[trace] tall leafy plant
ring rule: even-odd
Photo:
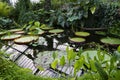
[[[114,3],[110,2],[106,2],[108,3],[100,3],[99,9],[96,11],[95,16],[95,21],[96,19],[95,25],[101,27],[108,27],[109,28],[114,25],[119,21],[118,14],[118,9],[120,8],[119,4]]]
[[[120,62],[120,52],[119,54],[120,50],[120,47],[117,48],[119,49],[112,54],[114,55],[109,55],[109,57],[106,56],[109,54],[105,53],[107,52],[100,49],[97,50],[97,53],[92,53],[97,55],[92,57],[91,56],[91,55],[87,53],[82,54],[80,53],[84,51],[81,51],[81,48],[79,52],[73,52],[70,48],[70,51],[68,48],[66,49],[67,55],[66,57],[64,56],[59,59],[58,59],[54,61],[53,61],[52,65],[55,65],[51,67],[55,67],[53,68],[56,69],[56,66],[59,65],[60,62],[61,66],[64,66],[65,64],[69,64],[70,61],[72,61],[72,64],[74,68],[74,77],[79,80],[89,79],[94,80],[98,79],[99,80],[108,80],[110,79],[115,80],[119,80],[119,75],[116,75],[120,73],[120,71],[117,69]],[[78,78],[76,73],[81,69],[82,69],[86,72],[81,76],[79,77]],[[79,55],[74,55],[77,54]],[[108,58],[110,59],[105,59]]]
[[[3,16],[1,17],[5,16],[3,17],[8,17],[10,14],[13,8],[11,8],[13,7],[9,5],[5,2],[1,2],[0,0],[0,17]]]
[[[99,5],[99,1],[97,0],[78,0],[67,4],[65,8],[62,8],[57,11],[56,11],[52,14],[51,15],[50,20],[50,24],[54,25],[58,25],[64,27],[64,28],[67,27],[71,27],[80,28],[81,26],[85,26],[85,23],[88,24],[86,23],[87,19],[91,18],[90,16],[94,14]]]
[[[23,16],[26,12],[30,11],[32,7],[32,5],[30,1],[31,0],[25,0],[27,1],[22,0],[18,0],[18,1],[15,6],[14,15],[13,15],[15,19],[18,23],[21,23]]]

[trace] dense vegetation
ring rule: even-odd
[[[5,31],[5,35],[8,31],[8,35],[10,31],[6,30],[18,28],[24,30],[25,34],[36,35],[39,33],[39,35],[44,33],[43,29],[47,28],[48,29],[54,28],[59,30],[64,29],[62,31],[66,32],[70,30],[71,31],[70,33],[83,30],[85,29],[89,29],[93,30],[97,28],[98,29],[105,29],[106,31],[102,32],[107,35],[107,39],[110,41],[105,41],[111,43],[111,41],[113,42],[110,37],[113,37],[120,38],[120,27],[119,29],[120,23],[120,1],[118,0],[41,0],[37,3],[31,3],[30,0],[18,0],[18,2],[13,7],[9,0],[0,0],[0,31]],[[117,44],[118,49],[116,50],[116,45],[114,45],[115,47],[114,49],[108,48],[108,45],[105,44],[105,49],[98,47],[95,49],[97,52],[97,58],[91,59],[89,55],[83,55],[80,54],[85,50],[80,49],[80,50],[76,52],[72,49],[69,50],[68,48],[66,49],[67,55],[62,57],[58,59],[56,54],[53,54],[53,58],[54,58],[53,62],[51,64],[51,68],[56,69],[57,64],[58,65],[63,66],[66,64],[70,66],[71,65],[71,63],[74,68],[74,75],[70,79],[77,80],[89,80],[87,79],[93,80],[97,80],[95,79],[102,80],[118,80],[120,79],[119,74],[120,74],[120,70],[118,68],[120,64],[120,58],[119,60],[120,54],[120,46],[119,48]],[[3,54],[5,53],[0,52],[0,80],[49,80],[47,79],[54,80],[51,78],[44,78],[37,76],[32,75],[31,71],[30,70],[21,68],[17,66],[12,62],[5,58],[8,56]],[[77,77],[76,75],[77,71],[82,68],[85,72],[86,73],[80,76],[82,77]],[[109,53],[110,57],[110,59],[106,61],[105,59],[105,55],[100,53],[102,52],[105,53]],[[88,46],[84,48],[88,48],[88,47],[92,49],[91,45]],[[69,78],[70,76],[66,77],[64,78],[69,80]],[[39,44],[33,44],[32,45],[36,46]],[[86,62],[85,58],[87,56],[87,60]],[[50,35],[51,37],[55,35]],[[103,69],[103,64],[105,65]],[[58,80],[60,79],[54,79]]]

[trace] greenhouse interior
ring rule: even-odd
[[[120,80],[120,0],[0,0],[0,80]]]

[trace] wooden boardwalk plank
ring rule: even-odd
[[[13,44],[15,45],[11,46],[19,51],[24,52],[28,47],[29,46],[23,45]]]

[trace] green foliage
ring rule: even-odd
[[[76,2],[76,0],[70,3],[66,3],[63,1],[65,4],[64,4],[59,0],[58,3],[59,4],[63,5],[63,7],[57,8],[58,9],[54,11],[54,12],[49,15],[51,15],[48,21],[51,23],[48,23],[52,26],[59,26],[64,28],[67,27],[75,29],[83,27],[92,27],[90,28],[98,27],[98,28],[102,27],[106,28],[104,27],[110,27],[118,22],[115,21],[119,21],[118,14],[118,10],[120,5],[114,2],[104,2],[100,0],[101,1],[95,0],[77,0]],[[54,1],[56,0],[52,0]],[[57,5],[57,2],[56,3]]]
[[[19,27],[19,26],[16,22],[9,18],[1,17],[0,18],[0,29],[6,30]]]
[[[56,58],[57,58],[58,55],[57,52],[53,52],[52,56],[54,60]]]
[[[74,75],[76,75],[76,72],[80,70],[83,66],[85,58],[84,60],[84,56],[81,56],[78,61],[77,59],[76,62],[74,64]]]
[[[68,47],[66,48],[67,56],[62,56],[60,59],[60,65],[62,66],[66,64],[70,64],[66,62],[68,61],[68,62],[72,61],[71,65],[74,66],[74,75],[75,79],[77,77],[76,74],[80,69],[86,70],[85,71],[85,72],[82,76],[78,77],[78,80],[89,80],[87,79],[93,80],[97,80],[95,79],[102,80],[108,80],[110,79],[115,80],[119,80],[119,75],[115,75],[118,74],[120,72],[117,68],[117,67],[120,63],[120,53],[117,51],[114,52],[112,56],[108,54],[107,53],[107,52],[100,49],[100,47],[95,53],[94,51],[92,52],[89,51],[85,53],[84,51],[83,53],[82,47],[79,52],[75,52],[71,49],[69,49]],[[59,60],[57,59],[55,60],[54,60],[52,64],[54,69],[55,69],[58,64],[59,64]],[[73,55],[75,54],[80,54],[78,55]],[[119,47],[118,48],[119,50]]]
[[[46,11],[43,9],[39,9],[34,11],[31,10],[30,12],[30,10],[24,13],[21,17],[22,18],[21,23],[24,24],[25,24],[31,21],[40,21],[42,23],[48,23],[50,14],[52,14],[52,11]]]
[[[31,2],[29,1],[31,0],[25,0],[27,1],[22,0],[18,0],[18,1],[15,6],[15,8],[13,14],[14,14],[13,17],[14,18],[16,22],[21,23],[22,23],[23,15],[27,12],[31,10],[32,6]]]
[[[22,68],[18,67],[15,63],[12,62],[7,60],[4,56],[5,56],[5,53],[1,52],[0,53],[0,80],[65,80],[61,78],[51,78],[47,77],[45,78],[38,76],[33,75],[31,70],[29,69]]]
[[[52,9],[56,9],[55,10],[59,8],[63,8],[67,7],[66,4],[72,2],[76,2],[78,0],[51,0]]]
[[[69,62],[69,66],[71,62],[72,61],[75,59],[76,55],[76,53],[72,50],[74,49],[69,49],[67,46],[66,50],[67,54],[67,58]]]
[[[56,59],[51,63],[51,67],[54,69],[56,69],[58,62],[58,60]]]
[[[117,50],[120,54],[120,46],[118,46]]]
[[[96,62],[95,63],[96,68],[102,79],[103,80],[108,80],[108,75],[107,74],[102,67],[100,63]]]
[[[5,2],[1,2],[0,0],[0,16],[8,17],[10,14],[13,8],[11,8],[13,7],[9,5]]]
[[[115,22],[120,20],[119,19],[117,16],[118,16],[118,11],[117,11],[120,6],[119,5],[119,4],[107,2],[108,3],[100,3],[100,5],[95,14],[95,21],[96,19],[95,25],[101,27],[109,27],[109,28],[115,24],[117,23]]]
[[[120,61],[119,57],[120,58],[119,52],[115,51],[111,57],[110,60],[106,61],[108,62],[104,61],[101,63],[101,61],[99,61],[104,59],[101,57],[105,57],[98,52],[97,55],[99,56],[98,59],[96,58],[95,57],[92,63],[92,64],[91,68],[94,64],[96,66],[93,66],[97,69],[95,71],[91,69],[92,70],[90,70],[86,73],[81,76],[80,79],[80,80],[83,79],[83,80],[88,78],[88,77],[93,80],[97,80],[95,79],[102,80],[110,80],[108,79],[113,80],[119,80],[119,75],[116,74],[119,74],[120,71],[116,68],[119,67],[116,65],[118,65]],[[90,61],[91,61],[91,59],[87,59]],[[106,66],[107,67],[104,66],[105,64]]]
[[[118,18],[118,21],[117,21],[109,28],[108,33],[118,37],[120,37],[120,30],[119,25],[120,27],[120,22]]]
[[[92,17],[88,17],[92,15],[96,12],[96,8],[97,9],[99,5],[99,1],[97,0],[76,0],[78,1],[74,1],[73,3],[69,3],[65,6],[66,7],[58,10],[56,10],[52,15],[51,13],[50,21],[50,25],[59,25],[63,27],[74,27],[74,28],[78,27],[85,26],[85,22],[87,25],[86,20],[87,19]]]
[[[45,8],[44,7],[44,0],[41,0],[37,3],[32,3],[32,10],[35,11],[41,9]]]
[[[41,29],[40,29],[43,25],[48,26],[44,24],[42,24],[38,21],[30,21],[30,22],[26,24],[21,28],[24,28],[22,29],[26,31],[24,32],[31,35],[40,35],[44,33],[45,32]]]
[[[63,66],[64,66],[66,62],[65,61],[65,57],[63,55],[60,60],[60,65]]]

